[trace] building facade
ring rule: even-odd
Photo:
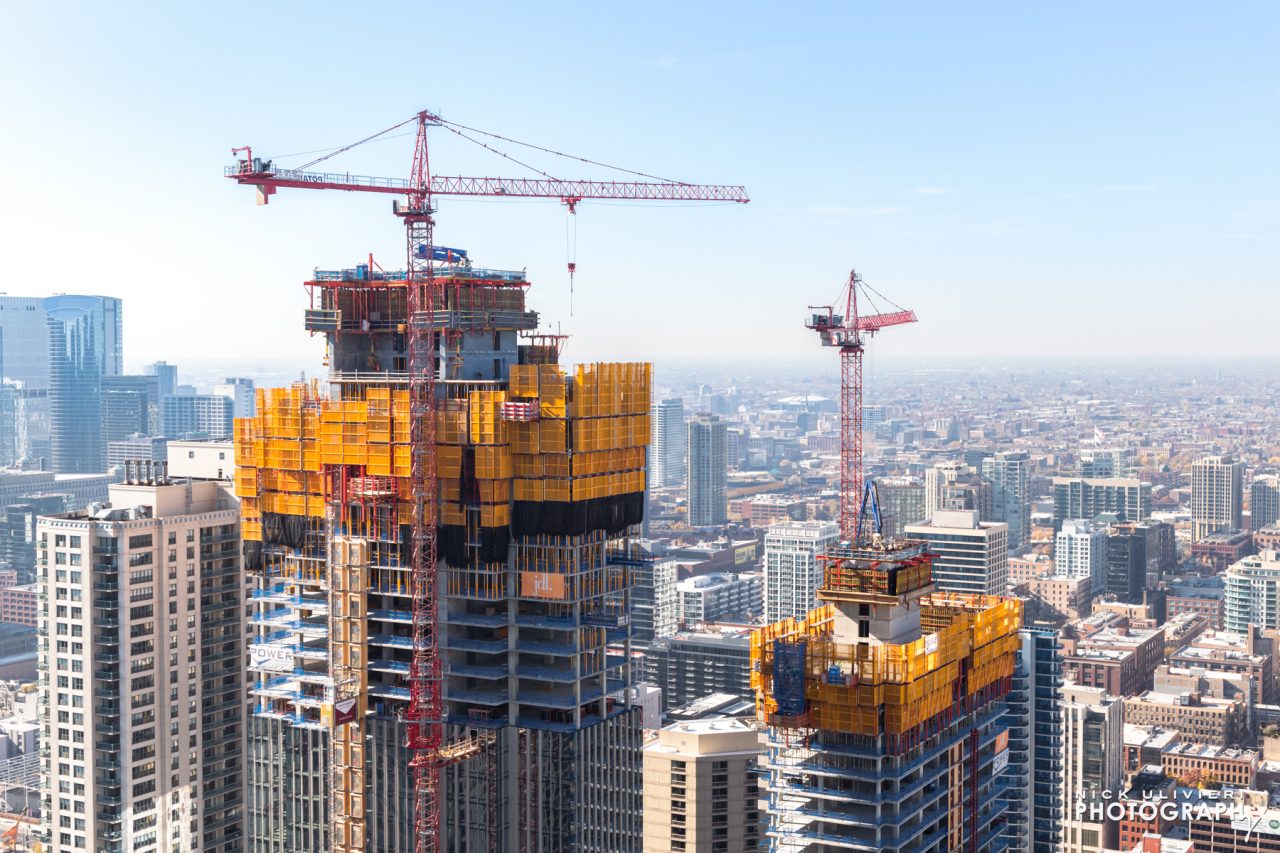
[[[51,851],[113,850],[244,851],[244,610],[238,508],[228,482],[130,482],[110,487],[111,505],[91,515],[79,511],[40,519],[40,586],[47,603],[40,620],[41,699],[44,710],[41,738],[48,751],[42,769],[43,811]]]
[[[1224,577],[1223,622],[1227,631],[1243,635],[1248,633],[1250,624],[1265,629],[1280,628],[1280,551],[1264,551],[1258,554],[1246,557],[1228,567]]]
[[[1097,853],[1105,848],[1114,847],[1118,826],[1087,812],[1081,815],[1078,806],[1104,806],[1120,792],[1122,779],[1124,713],[1122,703],[1099,688],[1065,685],[1061,692],[1061,761],[1062,771],[1061,802],[1063,831],[1060,849],[1063,853]]]
[[[933,558],[933,581],[939,591],[1003,596],[1008,590],[1008,570],[1009,536],[1007,523],[999,522],[981,522],[977,510],[959,511],[942,510],[935,513],[928,524],[908,525],[904,530],[906,537],[927,542]]]
[[[1250,529],[1256,531],[1280,521],[1280,475],[1271,474],[1255,477],[1250,488]]]
[[[1029,455],[1023,451],[1008,451],[994,454],[981,460],[982,477],[992,484],[993,520],[1008,525],[1008,550],[1017,550],[1030,541],[1031,526],[1030,465]]]
[[[171,439],[178,439],[190,437],[204,437],[214,439],[228,439],[232,433],[234,403],[231,398],[219,395],[186,395],[165,397],[161,401],[161,429],[165,436]]]
[[[685,484],[685,454],[687,449],[688,435],[685,425],[683,398],[669,398],[655,404],[652,415],[652,443],[650,447],[650,487],[673,487]]]
[[[754,764],[761,750],[759,733],[754,727],[736,718],[716,718],[674,723],[658,731],[656,739],[644,747],[644,818],[643,853],[668,853],[672,851],[755,851],[763,846],[758,776]]]
[[[832,522],[811,521],[773,524],[765,537],[764,566],[764,613],[766,621],[772,623],[788,617],[802,617],[818,605],[817,593],[822,581],[823,567],[817,557],[840,538],[838,526]]]
[[[1243,527],[1243,499],[1244,463],[1227,456],[1208,456],[1193,462],[1191,488],[1192,540],[1199,540],[1213,533],[1237,531]]]
[[[647,680],[662,689],[662,707],[664,711],[684,706],[715,693],[727,694],[744,698],[752,697],[750,674],[751,663],[749,635],[743,630],[709,630],[705,631],[685,631],[655,641],[650,647],[646,656]]]
[[[105,449],[102,412],[102,381],[104,376],[122,373],[122,312],[120,299],[98,296],[59,295],[46,298],[43,304],[47,325],[49,364],[48,402],[49,406],[49,430],[52,470],[61,473],[91,473],[105,470]]]
[[[1078,519],[1066,521],[1054,537],[1054,558],[1055,574],[1071,577],[1089,578],[1093,594],[1103,593],[1107,585],[1107,536],[1105,526],[1091,521]]]
[[[1009,714],[1009,787],[1005,797],[1008,810],[1006,833],[1010,850],[1020,853],[1057,853],[1061,839],[1062,805],[1061,755],[1058,745],[1058,733],[1061,729],[1060,689],[1062,684],[1061,654],[1056,630],[1028,626],[1019,632],[1020,645],[1008,704]]]
[[[1143,521],[1149,517],[1151,506],[1151,484],[1130,478],[1056,477],[1052,479],[1054,504],[1053,512],[1055,529],[1060,529],[1065,521],[1076,519],[1092,520],[1105,513],[1114,514],[1119,520],[1131,522]]]
[[[727,478],[726,425],[718,416],[701,414],[688,421],[688,523],[694,527],[708,527],[724,524],[727,519]]]

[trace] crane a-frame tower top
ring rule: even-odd
[[[584,199],[699,201],[744,203],[749,200],[742,186],[695,184],[669,180],[556,151],[448,121],[433,112],[422,111],[405,121],[290,170],[277,167],[271,160],[255,157],[250,146],[231,149],[238,161],[225,170],[225,177],[257,189],[259,204],[266,204],[280,188],[336,190],[394,195],[393,211],[405,225],[407,266],[405,343],[411,418],[412,566],[412,655],[409,673],[408,744],[413,751],[417,853],[435,851],[440,847],[441,768],[469,752],[464,746],[444,743],[443,676],[437,631],[438,492],[436,456],[437,340],[442,330],[435,326],[436,306],[442,304],[437,283],[437,263],[450,260],[448,251],[442,259],[433,239],[436,196],[473,196],[558,199],[573,213]],[[531,178],[446,176],[432,174],[428,138],[428,129],[441,128],[539,174]],[[374,177],[311,169],[332,157],[406,126],[417,126],[408,178]],[[480,136],[628,173],[642,181],[563,180],[527,165],[475,138]]]

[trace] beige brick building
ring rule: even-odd
[[[643,771],[644,783],[643,852],[692,851],[711,853],[763,849],[761,816],[757,778],[750,766],[762,749],[758,730],[738,719],[718,718],[672,724],[658,731],[656,738],[644,747]]]

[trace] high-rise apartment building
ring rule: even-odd
[[[1079,476],[1083,478],[1106,478],[1123,477],[1128,466],[1129,458],[1128,452],[1119,448],[1085,448],[1080,451],[1079,466]]]
[[[1061,787],[1062,839],[1058,850],[1064,853],[1095,853],[1115,846],[1118,826],[1089,808],[1103,809],[1119,795],[1123,776],[1124,735],[1124,704],[1100,688],[1067,684],[1062,688],[1060,706],[1062,783]],[[1079,810],[1082,805],[1086,809],[1082,815]]]
[[[238,508],[228,482],[168,479],[155,469],[144,479],[131,467],[130,480],[110,487],[110,505],[91,514],[73,511],[40,519],[40,587],[45,600],[40,629],[44,815],[51,851],[213,851],[233,853],[244,850],[244,613]]]
[[[1280,521],[1280,475],[1271,474],[1256,476],[1251,485],[1250,496],[1251,530],[1256,531]]]
[[[817,557],[840,538],[838,526],[834,522],[808,521],[804,522],[785,522],[771,525],[765,538],[764,563],[764,614],[767,622],[772,623],[790,617],[801,618],[818,605],[817,592],[822,582],[823,568]]]
[[[1105,525],[1087,520],[1077,519],[1065,521],[1055,536],[1054,545],[1054,557],[1055,573],[1062,576],[1090,578],[1092,593],[1098,594],[1106,590],[1107,584],[1107,530]]]
[[[604,851],[634,848],[641,836],[641,716],[629,643],[632,575],[642,558],[633,543],[644,509],[645,448],[649,443],[650,373],[646,364],[559,365],[559,341],[521,335],[536,330],[524,273],[443,262],[433,272],[441,300],[428,318],[407,316],[406,273],[366,268],[315,272],[306,327],[327,335],[328,393],[314,384],[259,391],[255,417],[236,422],[237,490],[243,499],[246,570],[255,585],[247,795],[248,849],[258,853],[323,850],[389,853],[413,849],[417,830],[405,715],[414,656],[413,453],[408,362],[403,329],[410,321],[429,324],[438,358],[434,460],[438,477],[437,611],[430,615],[438,641],[446,744],[455,760],[441,771],[440,850]]]
[[[760,849],[763,843],[760,797],[755,760],[761,751],[759,731],[739,719],[722,717],[674,723],[658,731],[656,738],[644,747],[644,818],[643,853],[668,853],[673,850],[700,851],[751,851]]]
[[[1030,517],[1031,502],[1029,489],[1030,463],[1028,454],[1023,451],[1010,451],[995,454],[981,460],[981,475],[992,484],[993,520],[1008,524],[1008,546],[1010,550],[1017,550],[1030,541],[1031,524]]]
[[[657,639],[651,646],[646,656],[647,680],[662,689],[662,707],[664,711],[684,706],[716,692],[747,698],[752,696],[750,677],[751,662],[749,635],[744,629],[727,628],[679,632],[672,636]]]
[[[933,582],[939,591],[1003,596],[1008,590],[1008,565],[1009,543],[1008,526],[1003,522],[981,522],[977,510],[959,511],[939,510],[927,524],[909,525],[904,530],[906,537],[927,542],[932,556]]]
[[[901,548],[857,550],[837,545],[826,556],[839,562],[839,570],[829,573],[820,594],[825,604],[803,620],[784,620],[754,633],[752,679],[760,715],[767,723],[767,744],[762,764],[768,793],[768,835],[777,850],[883,850],[940,853],[963,850],[1002,851],[1007,849],[1005,814],[1010,741],[1005,703],[1014,675],[1021,607],[1016,599],[931,592],[928,555],[923,544],[913,543]]]
[[[1280,629],[1280,552],[1265,550],[1259,554],[1246,557],[1228,567],[1224,575],[1225,592],[1224,607],[1224,626],[1226,631],[1246,635],[1251,624],[1264,629]]]
[[[758,572],[740,574],[726,573],[712,573],[699,575],[677,582],[676,593],[679,608],[677,617],[685,627],[724,619],[741,622],[746,622],[759,615],[763,608],[763,580]]]
[[[1208,456],[1192,463],[1191,504],[1193,540],[1200,540],[1213,533],[1234,531],[1242,529],[1244,463],[1227,456]]]
[[[930,517],[926,509],[926,486],[917,479],[909,477],[878,479],[876,485],[881,516],[883,535],[888,538],[899,538],[903,536],[905,525],[922,523]]]
[[[1062,756],[1058,745],[1061,728],[1060,691],[1062,683],[1062,657],[1057,631],[1048,628],[1026,627],[1019,632],[1020,643],[1012,688],[1008,698],[1009,740],[1009,786],[1005,795],[1008,806],[1007,838],[1010,850],[1019,853],[1058,853],[1061,838],[1062,804]]]
[[[25,297],[0,294],[0,379],[23,383],[28,389],[44,391],[48,389],[49,371],[49,337],[43,297]]]
[[[1110,525],[1107,533],[1106,556],[1107,568],[1106,592],[1117,600],[1134,604],[1142,604],[1145,589],[1152,587],[1165,571],[1172,569],[1172,555],[1165,553],[1173,547],[1173,529],[1167,523],[1147,520],[1139,523],[1124,522]]]
[[[688,434],[685,426],[683,402],[682,398],[668,398],[654,405],[652,413],[652,442],[650,449],[650,487],[665,487],[682,485],[685,481],[685,455],[688,444]]]
[[[1077,519],[1092,520],[1105,513],[1113,514],[1120,520],[1130,522],[1142,521],[1149,517],[1151,504],[1151,484],[1129,478],[1054,477],[1052,482],[1053,486],[1054,508],[1053,512],[1055,529],[1060,529],[1065,521]]]
[[[724,524],[727,519],[727,501],[726,497],[727,479],[726,425],[719,416],[700,414],[688,421],[688,523],[694,527],[708,527]]]
[[[43,302],[47,328],[49,377],[48,384],[49,429],[52,470],[62,473],[90,473],[105,470],[105,447],[102,418],[102,378],[122,373],[122,350],[121,346],[122,312],[120,299],[98,296],[60,295],[46,298]]]

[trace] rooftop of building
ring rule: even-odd
[[[1206,696],[1188,691],[1182,691],[1175,693],[1168,693],[1152,690],[1148,690],[1134,697],[1129,697],[1127,701],[1143,702],[1155,705],[1174,707],[1188,707],[1211,708],[1222,710],[1237,704],[1236,700]]]
[[[1126,746],[1138,747],[1163,750],[1167,746],[1177,741],[1182,736],[1178,730],[1160,728],[1155,726],[1147,726],[1125,723],[1123,727],[1123,739]]]
[[[668,710],[668,717],[674,721],[688,721],[711,718],[738,717],[755,717],[755,703],[733,694],[723,693],[713,693],[695,700],[679,708]]]
[[[694,576],[677,582],[676,587],[679,592],[708,592],[722,588],[754,581],[762,581],[763,575],[758,572],[732,573],[722,572],[713,572],[707,574]]]
[[[1263,664],[1270,655],[1249,653],[1246,638],[1238,634],[1219,632],[1206,632],[1189,644],[1177,650],[1171,657],[1193,660],[1246,662],[1256,664]]]
[[[1188,741],[1173,742],[1161,749],[1162,754],[1218,760],[1251,762],[1260,758],[1260,753],[1255,750],[1206,744]]]
[[[1209,547],[1224,546],[1237,547],[1245,544],[1252,536],[1251,531],[1237,530],[1223,531],[1207,534],[1191,544],[1193,549],[1198,546]]]

